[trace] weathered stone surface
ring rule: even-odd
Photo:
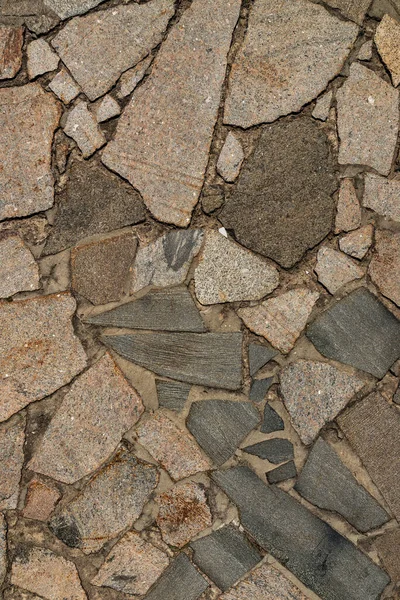
[[[233,191],[227,200],[219,218],[225,227],[233,230],[238,241],[253,250],[271,258],[286,268],[293,266],[307,250],[321,241],[332,229],[334,203],[331,197],[337,186],[332,157],[328,140],[325,134],[313,120],[307,117],[301,117],[291,121],[283,121],[264,127],[256,149],[245,162]]]
[[[355,190],[352,180],[346,178],[341,180],[340,185],[335,224],[335,233],[338,233],[342,231],[350,231],[358,228],[361,224],[361,209]]]
[[[226,182],[234,182],[238,175],[244,159],[244,153],[240,142],[232,132],[229,132],[223,146],[217,162],[217,170]]]
[[[30,42],[27,48],[27,66],[29,79],[33,79],[40,75],[57,69],[60,59],[52,49],[46,40],[41,37]]]
[[[71,254],[72,282],[73,289],[94,304],[104,304],[114,301],[118,301],[122,295],[130,273],[130,269],[136,253],[137,241],[135,234],[130,232],[115,235],[106,239],[87,243],[74,248]]]
[[[400,82],[400,25],[398,21],[386,14],[379,24],[375,33],[374,40],[381,58],[390,72],[393,84],[396,88]]]
[[[159,375],[190,383],[212,387],[235,390],[241,386],[242,378],[241,367],[242,333],[210,333],[204,334],[182,333],[162,333],[164,332],[113,336],[103,336],[104,342],[125,358],[144,367]]]
[[[146,72],[152,61],[154,57],[150,55],[144,59],[134,67],[123,73],[120,78],[118,84],[118,88],[117,95],[119,98],[123,98],[127,96],[133,92],[133,91],[144,77]]]
[[[107,94],[101,101],[96,108],[96,118],[99,123],[106,121],[120,114],[121,110],[120,106],[116,100],[111,96]]]
[[[360,458],[372,478],[386,500],[396,519],[400,520],[400,481],[398,477],[398,450],[400,446],[400,414],[396,407],[387,403],[378,392],[370,395],[350,408],[342,415],[338,417],[339,425],[353,448]]]
[[[378,287],[381,293],[400,306],[400,233],[387,230],[382,230],[375,233],[375,250],[369,268],[369,274],[372,280]]]
[[[130,429],[139,419],[144,409],[141,399],[125,379],[110,355],[106,354],[75,381],[65,397],[47,429],[38,449],[29,463],[28,468],[57,480],[70,484],[98,469],[117,447],[124,433]]]
[[[367,372],[381,379],[392,365],[400,356],[400,323],[392,313],[370,292],[366,288],[361,287],[348,295],[317,317],[307,330],[307,336],[321,353],[325,356]]]
[[[157,469],[152,465],[139,461],[130,453],[121,448],[113,459],[111,463],[105,467],[95,476],[89,482],[68,504],[57,510],[50,522],[50,527],[54,534],[70,547],[80,548],[86,554],[98,551],[106,543],[115,537],[126,528],[133,525],[140,515],[145,504],[158,483],[158,476]]]
[[[259,412],[248,402],[243,402],[223,400],[204,400],[195,402],[191,406],[187,421],[187,426],[199,444],[216,465],[221,465],[232,456],[241,442],[260,421]]]
[[[332,91],[329,91],[321,96],[317,101],[314,109],[312,115],[314,118],[322,121],[326,121],[329,117],[329,113],[332,101]]]
[[[224,186],[216,184],[214,185],[205,185],[202,191],[202,196],[201,201],[202,209],[204,213],[210,215],[221,207],[224,203],[225,195]]]
[[[271,386],[273,382],[273,377],[257,380],[252,381],[249,398],[252,402],[260,402],[264,399],[267,392]]]
[[[191,387],[190,385],[177,382],[170,382],[156,379],[156,384],[159,406],[178,412],[182,410],[188,397]]]
[[[367,253],[372,243],[374,229],[373,225],[369,224],[359,229],[349,233],[339,240],[339,247],[345,253],[358,259],[362,259]]]
[[[38,34],[47,32],[58,24],[59,20],[53,12],[45,7],[42,0],[0,0],[0,19],[2,23],[13,26],[17,26],[26,24],[30,30]]]
[[[13,78],[17,74],[21,67],[22,61],[23,32],[23,28],[19,27],[11,27],[0,25],[0,80],[9,79]]]
[[[266,364],[274,357],[279,353],[275,349],[268,345],[262,345],[258,344],[250,343],[248,348],[249,364],[249,368],[250,376],[253,376],[260,369]]]
[[[278,464],[290,460],[294,458],[294,452],[293,445],[289,440],[282,438],[275,438],[266,440],[244,448],[243,450],[247,453],[254,455],[262,459],[266,459],[273,464]]]
[[[273,485],[289,479],[295,478],[297,475],[297,471],[296,466],[293,460],[283,464],[276,468],[266,473],[266,476],[269,484]]]
[[[54,487],[50,487],[43,482],[37,479],[32,479],[29,484],[25,501],[25,506],[22,513],[25,518],[33,519],[47,522],[61,496],[60,492]]]
[[[44,600],[35,594],[25,591],[15,586],[11,586],[6,589],[3,593],[4,600]]]
[[[203,305],[246,300],[257,300],[272,292],[279,285],[279,275],[277,269],[269,264],[263,259],[228,239],[218,232],[213,231],[206,234],[204,246],[195,273],[195,290],[197,298]]]
[[[372,71],[359,63],[353,63],[350,68],[350,74],[343,86],[337,91],[338,123],[338,131],[340,140],[339,159],[339,164],[350,164],[365,165],[373,168],[385,175],[389,173],[393,158],[398,133],[399,119],[398,105],[399,99],[398,91]]]
[[[373,210],[379,214],[395,221],[400,222],[400,180],[390,180],[371,173],[365,173],[365,181],[363,203],[364,206]]]
[[[280,376],[281,390],[286,407],[290,415],[294,427],[305,444],[310,444],[317,435],[320,429],[328,422],[333,420],[357,392],[361,390],[365,382],[355,375],[351,375],[344,371],[340,370],[335,366],[326,363],[303,360],[299,360],[283,369]]]
[[[393,402],[398,405],[400,405],[400,385],[399,385],[393,397]]]
[[[375,540],[375,546],[385,569],[388,573],[394,583],[398,583],[400,580],[400,559],[398,549],[400,546],[400,529],[394,529],[386,532],[381,536]]]
[[[149,593],[145,596],[145,600],[197,600],[207,588],[208,584],[206,580],[196,569],[185,554],[181,553],[174,560],[151,589]]]
[[[40,285],[39,278],[39,270],[35,260],[29,249],[18,235],[6,233],[0,233],[0,298],[7,298],[21,291],[32,291],[38,289]]]
[[[156,287],[165,287],[179,284],[184,282],[188,273],[192,260],[199,253],[203,240],[203,230],[180,230],[169,232],[147,246],[139,248],[133,269],[131,293],[134,293],[149,285]]]
[[[363,533],[379,527],[389,520],[389,516],[373,497],[359,484],[351,472],[342,462],[332,447],[320,437],[314,445],[311,451],[295,486],[296,490],[311,503],[321,508],[339,513],[357,529]]]
[[[264,564],[256,569],[231,590],[221,595],[219,600],[307,600],[307,598],[297,587],[272,565]]]
[[[51,147],[54,133],[60,117],[60,107],[52,95],[44,92],[39,84],[34,83],[22,86],[0,89],[0,162],[2,166],[0,173],[0,187],[2,191],[0,202],[0,219],[24,216],[50,208],[54,199],[53,178],[51,170]]]
[[[88,109],[86,102],[80,100],[68,114],[64,130],[65,134],[74,139],[82,153],[84,158],[88,158],[98,149],[106,143],[106,138],[98,126],[95,116]]]
[[[340,21],[331,15],[322,7],[303,0],[294,3],[289,0],[256,0],[250,12],[248,27],[244,42],[236,56],[230,76],[224,119],[225,123],[248,127],[261,123],[275,121],[278,117],[298,111],[322,92],[330,81],[339,73],[359,30],[354,24]]]
[[[156,521],[165,542],[173,546],[181,548],[185,545],[196,535],[206,528],[211,526],[212,520],[210,509],[208,505],[204,487],[196,483],[190,482],[186,482],[177,485],[170,490],[158,495],[156,499],[159,506],[159,510]]]
[[[370,0],[327,0],[327,4],[332,7],[338,9],[345,16],[359,24],[361,24],[366,14],[370,4],[371,4]]]
[[[71,319],[76,307],[75,300],[68,294],[61,294],[10,303],[6,302],[0,303],[0,319],[1,323],[0,340],[0,395],[2,399],[0,410],[0,421],[4,421],[30,403],[45,397],[71,381],[86,365],[86,355],[80,342],[74,335]]]
[[[47,549],[36,547],[24,548],[23,554],[17,556],[12,564],[11,579],[11,583],[38,595],[47,600],[84,600],[88,599],[81,585],[78,573],[74,563],[58,555]]]
[[[318,252],[316,265],[314,269],[318,277],[319,282],[332,294],[335,294],[341,287],[354,280],[364,277],[364,270],[354,261],[343,253],[328,247],[323,246]]]
[[[113,547],[91,584],[98,586],[109,587],[126,594],[137,595],[145,594],[151,586],[158,578],[169,564],[167,555],[147,541],[143,540],[137,532],[130,531]]]
[[[192,542],[191,547],[193,550],[193,560],[198,567],[223,591],[227,590],[233,585],[260,561],[262,557],[256,549],[250,544],[245,536],[236,528],[228,525],[199,540]]]
[[[241,466],[213,473],[212,477],[238,507],[242,525],[261,547],[283,563],[302,582],[322,598],[340,600],[376,600],[389,582],[388,576],[365,555],[350,542],[313,514],[289,495],[276,486],[269,486],[264,483],[247,467]]]
[[[79,87],[66,70],[67,69],[62,68],[58,74],[53,78],[49,85],[49,87],[57,96],[64,104],[68,104],[79,95],[80,91],[81,91]]]
[[[14,509],[17,507],[19,492],[19,487],[24,459],[25,424],[25,417],[20,415],[14,417],[6,423],[0,424],[0,510]]]
[[[8,566],[7,553],[7,525],[5,517],[3,513],[0,513],[0,585],[2,585],[6,576]]]
[[[109,143],[102,157],[104,164],[130,181],[134,187],[140,191],[148,208],[158,220],[182,226],[189,225],[192,211],[199,197],[208,160],[208,155],[218,111],[232,33],[238,19],[240,7],[240,0],[195,0],[182,15],[178,25],[171,30],[155,59],[150,77],[134,94],[131,102],[120,119],[114,140]],[[174,109],[180,105],[179,116]]]
[[[263,422],[259,430],[263,433],[271,433],[276,431],[280,431],[284,430],[284,421],[276,411],[266,402],[264,409],[264,415]]]
[[[371,40],[366,41],[361,47],[357,56],[358,60],[370,60],[372,57],[373,45],[373,41]]]
[[[205,327],[203,321],[190,293],[186,286],[151,291],[143,297],[106,312],[87,318],[87,322],[98,325],[138,329],[174,331],[205,332]]]
[[[83,14],[88,11],[105,1],[106,0],[44,0],[44,4],[57,14],[61,19],[66,19],[73,16]]]

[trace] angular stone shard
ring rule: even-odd
[[[32,254],[19,235],[4,233],[0,233],[0,298],[7,298],[21,291],[32,291],[40,288],[39,275],[39,270],[35,260]]]
[[[307,600],[306,596],[290,581],[279,571],[272,565],[264,564],[256,569],[229,591],[221,595],[219,600]]]
[[[358,60],[369,60],[372,58],[373,48],[373,40],[368,40],[368,41],[364,43],[361,47],[357,56]]]
[[[61,114],[59,105],[52,95],[43,91],[39,84],[34,83],[22,86],[0,89],[0,162],[2,166],[0,173],[0,189],[2,190],[0,202],[0,220],[4,219],[24,216],[51,208],[54,199],[53,176],[51,170],[51,151],[53,136]]]
[[[380,527],[389,520],[389,516],[373,497],[359,484],[351,472],[342,462],[332,447],[320,437],[314,445],[311,451],[295,486],[296,490],[311,503],[321,508],[339,513],[357,529],[364,533],[372,529]]]
[[[400,323],[392,313],[370,292],[366,288],[362,287],[351,293],[317,317],[307,330],[307,336],[320,352],[327,357],[352,366],[367,372],[381,379],[400,356]]]
[[[190,385],[177,382],[170,382],[156,379],[156,384],[159,406],[178,412],[179,412],[183,409],[189,394],[191,387]]]
[[[87,104],[83,101],[79,101],[68,114],[64,130],[65,134],[74,139],[82,153],[84,158],[90,157],[95,151],[103,146],[106,142],[106,138],[99,128],[95,117],[88,109]]]
[[[98,123],[106,121],[120,114],[121,110],[120,106],[116,100],[111,96],[107,94],[96,108],[96,118]]]
[[[232,456],[242,441],[259,422],[260,418],[258,411],[248,402],[242,402],[223,400],[203,400],[194,402],[191,406],[187,421],[187,426],[199,444],[216,465],[221,465]]]
[[[128,360],[154,372],[159,375],[190,383],[212,387],[234,390],[240,388],[242,380],[241,363],[242,341],[242,333],[208,333],[204,334],[182,333],[140,333],[128,335],[110,336],[103,336],[104,342]]]
[[[399,113],[398,109],[399,97],[399,92],[372,71],[359,63],[353,63],[350,68],[350,75],[337,93],[338,119],[338,129],[340,142],[339,159],[339,164],[350,164],[365,165],[373,168],[384,175],[389,173],[394,155],[399,125]]]
[[[44,0],[44,4],[57,14],[63,20],[73,16],[83,14],[105,1],[106,0]]]
[[[71,319],[76,307],[76,301],[68,294],[61,294],[9,303],[7,302],[0,303],[0,320],[1,324],[0,339],[0,395],[2,399],[0,410],[0,421],[4,421],[30,403],[49,395],[72,380],[86,365],[86,355],[80,342],[74,334]]]
[[[150,55],[139,63],[134,67],[123,73],[120,78],[118,84],[118,88],[117,95],[119,98],[123,98],[131,94],[140,82],[143,79],[148,68],[152,62],[154,57]]]
[[[198,200],[203,183],[214,127],[216,122],[232,33],[239,16],[240,0],[194,0],[165,40],[154,62],[151,75],[143,85],[135,91],[131,102],[120,119],[114,140],[109,143],[101,159],[110,168],[129,180],[141,193],[148,208],[158,220],[181,226],[189,225],[192,211]],[[178,115],[175,109],[176,105],[182,107]],[[152,6],[153,2],[141,6]]]
[[[217,170],[226,182],[234,182],[238,175],[244,159],[244,154],[242,146],[236,136],[231,132],[229,132],[221,151],[217,163]]]
[[[38,38],[29,43],[27,50],[27,66],[29,79],[33,79],[40,75],[57,69],[60,59],[52,49],[46,40],[42,38]]]
[[[262,459],[266,459],[273,464],[278,464],[290,460],[294,458],[294,452],[293,445],[289,440],[282,438],[272,438],[244,448],[244,452],[254,455]]]
[[[18,503],[19,487],[24,459],[25,428],[26,422],[25,418],[21,415],[17,415],[5,423],[0,424],[0,510],[15,509]]]
[[[314,269],[318,277],[319,282],[333,295],[342,287],[353,280],[364,277],[364,270],[354,261],[346,255],[331,248],[323,246],[318,252],[317,257],[317,263]]]
[[[352,180],[347,178],[341,180],[339,194],[335,224],[335,233],[338,233],[342,231],[350,231],[358,228],[361,224],[361,209]]]
[[[375,546],[385,568],[391,578],[392,582],[396,583],[400,582],[400,559],[398,549],[400,546],[400,532],[399,528],[394,530],[390,530],[386,532],[381,536],[375,540]]]
[[[334,202],[331,197],[337,186],[334,164],[328,139],[315,121],[307,117],[300,117],[290,121],[281,121],[263,128],[256,149],[244,163],[240,175],[219,216],[220,220],[227,229],[232,229],[237,240],[245,246],[276,261],[284,267],[289,268],[299,261],[307,250],[320,242],[331,231],[334,212]]]
[[[268,378],[259,380],[255,380],[252,382],[250,391],[249,398],[252,402],[261,402],[265,397],[267,392],[271,386],[273,382],[273,377]]]
[[[365,173],[365,181],[363,203],[364,206],[373,210],[379,214],[400,223],[400,180],[389,180],[381,176],[370,173]]]
[[[17,74],[21,67],[22,61],[22,50],[24,35],[24,31],[22,27],[11,27],[0,25],[0,80],[9,79],[13,78]]]
[[[361,390],[365,382],[355,375],[351,375],[335,366],[326,363],[303,360],[299,360],[283,369],[280,376],[281,390],[286,407],[291,417],[292,423],[304,444],[310,444],[318,434],[319,430],[328,422],[333,420],[357,392]]]
[[[57,96],[64,104],[68,105],[74,99],[78,96],[81,91],[79,87],[66,70],[67,69],[62,68],[58,74],[53,78],[49,85],[49,87]]]
[[[332,91],[329,91],[321,96],[317,101],[314,109],[312,115],[314,118],[322,121],[326,121],[329,117],[329,113],[332,101]]]
[[[276,411],[267,403],[264,408],[264,415],[263,422],[260,429],[261,433],[271,433],[276,431],[280,431],[284,430],[284,421]]]
[[[248,467],[240,466],[223,471],[214,472],[212,477],[215,481],[238,507],[242,525],[261,547],[283,563],[302,582],[322,598],[340,600],[377,600],[389,581],[388,576],[354,545],[313,514],[289,495],[276,486],[269,486],[262,482]]]
[[[8,565],[7,554],[7,523],[4,514],[0,512],[0,585],[2,585],[6,576],[7,572]]]
[[[295,478],[297,475],[297,470],[294,461],[290,461],[266,473],[266,476],[269,484],[273,485],[289,479]]]
[[[371,3],[370,0],[327,0],[327,4],[332,7],[339,9],[342,14],[352,20],[359,24],[361,24],[366,14]]]
[[[61,496],[60,492],[54,487],[50,487],[38,479],[34,479],[30,481],[25,501],[25,506],[22,514],[25,518],[39,520],[45,522],[47,522]]]
[[[180,553],[173,561],[154,585],[143,600],[198,600],[202,594],[207,589],[208,585],[206,580],[196,569],[185,554]]]
[[[400,306],[400,233],[387,230],[376,231],[375,238],[375,250],[369,268],[369,274],[372,280],[378,287],[381,293]]]
[[[320,94],[340,71],[356,38],[358,29],[354,24],[337,20],[322,7],[303,0],[294,3],[289,0],[256,0],[250,11],[249,22],[244,42],[236,56],[229,79],[228,95],[225,106],[224,122],[244,127],[248,127],[265,122],[272,122],[284,115],[296,112]]]
[[[373,225],[369,224],[348,234],[339,240],[339,247],[345,253],[358,259],[362,259],[367,253],[372,243],[374,230]]]
[[[390,72],[393,84],[396,88],[400,82],[400,25],[398,21],[386,14],[379,24],[376,31],[374,40],[381,58]]]
[[[249,360],[249,366],[250,376],[252,376],[266,364],[274,357],[279,353],[275,349],[268,345],[263,345],[250,343],[248,348]]]

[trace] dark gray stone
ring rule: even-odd
[[[242,379],[242,333],[208,333],[204,334],[184,333],[140,333],[128,335],[112,336],[103,336],[103,341],[126,359],[154,372],[159,375],[190,383],[212,387],[235,390],[241,387]]]
[[[205,332],[205,327],[200,314],[186,286],[161,290],[152,291],[140,299],[130,302],[106,312],[88,318],[87,322],[98,325],[138,329],[174,331]]]
[[[284,421],[274,409],[267,403],[264,408],[264,418],[260,430],[263,433],[271,433],[276,431],[280,431],[284,430]]]
[[[211,534],[191,543],[191,546],[194,552],[193,556],[193,560],[198,567],[223,591],[227,590],[257,564],[262,558],[261,554],[252,546],[244,535],[236,528],[229,525],[215,531]]]
[[[254,380],[251,385],[250,393],[249,397],[251,401],[256,402],[260,402],[264,399],[266,394],[271,386],[273,382],[273,377],[260,380]]]
[[[386,512],[378,503],[357,481],[350,471],[342,462],[332,447],[321,438],[319,438],[312,449],[296,484],[295,489],[310,502],[321,508],[339,513],[357,529],[362,532],[366,532],[372,529],[382,526],[389,518]]]
[[[190,384],[185,384],[177,382],[171,382],[160,380],[156,380],[156,385],[159,405],[174,411],[179,412],[183,409],[191,388]]]
[[[150,591],[145,595],[144,600],[197,600],[207,588],[208,584],[206,580],[196,569],[192,564],[186,555],[182,553],[178,555],[152,587]]]
[[[195,402],[191,406],[187,421],[188,428],[204,451],[210,456],[216,465],[221,465],[232,456],[239,445],[248,434],[259,423],[260,417],[258,411],[248,402],[240,402],[224,400],[204,400]]]
[[[307,336],[320,352],[327,357],[352,366],[372,374],[381,379],[400,355],[400,321],[370,292],[366,288],[362,287],[354,291],[317,317],[307,330]]]
[[[295,464],[292,460],[270,471],[266,474],[268,482],[271,484],[276,484],[283,481],[296,477],[297,471]]]
[[[276,464],[293,459],[294,455],[293,445],[289,440],[282,438],[272,438],[244,448],[244,452],[257,456],[262,459],[267,459],[270,463]]]
[[[242,525],[263,549],[270,553],[307,586],[324,600],[377,600],[385,587],[390,581],[385,572],[376,565],[355,546],[285,492],[275,486],[269,486],[261,481],[248,467],[240,466],[223,471],[213,472],[212,478],[239,508]]]
[[[250,376],[252,376],[275,356],[278,354],[278,351],[268,344],[269,345],[264,345],[254,344],[250,343],[249,346],[249,358]]]

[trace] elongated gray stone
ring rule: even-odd
[[[197,600],[207,588],[208,584],[206,580],[196,569],[192,564],[186,555],[182,553],[178,555],[154,585],[143,600]]]
[[[235,390],[241,386],[242,378],[241,367],[242,333],[208,333],[204,334],[184,333],[137,333],[137,334],[103,337],[104,342],[125,358],[155,372],[156,374],[186,382],[205,386]]]
[[[275,356],[279,353],[277,350],[268,344],[263,345],[250,343],[248,351],[249,357],[249,364],[250,376],[252,376]]]
[[[191,386],[190,385],[177,382],[172,382],[160,380],[156,380],[156,384],[159,406],[160,406],[179,412],[182,410],[188,397]]]
[[[267,472],[266,476],[269,484],[276,484],[282,481],[296,477],[297,471],[294,461],[289,461],[268,472]]]
[[[274,438],[272,439],[266,440],[244,448],[243,450],[247,453],[254,455],[262,459],[266,459],[273,464],[278,464],[294,458],[294,452],[293,445],[289,440],[282,438]]]
[[[269,486],[262,482],[248,467],[240,466],[223,471],[213,472],[212,478],[239,508],[241,522],[246,531],[252,536],[263,549],[270,553],[307,586],[324,600],[377,600],[385,587],[389,582],[389,576],[350,542],[300,504],[292,497],[275,486]]]
[[[260,430],[263,433],[271,433],[277,431],[284,430],[284,421],[276,411],[266,402],[264,409],[264,418]]]

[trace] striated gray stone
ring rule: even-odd
[[[40,75],[57,69],[60,59],[52,49],[46,40],[41,37],[30,42],[27,48],[27,66],[29,79],[33,79]]]
[[[44,4],[57,14],[63,20],[76,15],[81,15],[95,7],[106,0],[44,0]]]
[[[40,288],[39,274],[39,270],[35,260],[32,254],[19,235],[4,233],[0,233],[0,298],[7,298],[21,291],[32,291]]]
[[[252,572],[239,583],[229,591],[221,595],[219,600],[307,600],[307,598],[290,580],[272,565],[264,564]]]
[[[269,484],[273,485],[289,479],[295,478],[297,474],[297,470],[294,461],[290,461],[266,473],[266,476]]]
[[[249,362],[249,366],[250,376],[252,376],[273,358],[279,353],[271,346],[269,345],[262,345],[258,344],[250,343],[248,348]]]
[[[106,138],[99,128],[95,117],[88,109],[86,102],[80,100],[68,114],[64,130],[65,134],[73,139],[77,144],[84,158],[88,158],[98,149],[106,143]]]
[[[185,554],[180,553],[173,561],[154,585],[143,600],[197,600],[208,587],[207,581],[195,568]]]
[[[170,382],[156,379],[156,384],[159,406],[178,412],[182,411],[188,397],[191,387],[190,385],[177,382]]]
[[[266,459],[273,464],[278,464],[290,460],[294,458],[294,452],[293,445],[289,440],[282,438],[274,438],[272,439],[266,440],[244,448],[244,452],[254,455],[262,459]]]
[[[242,146],[236,136],[231,132],[229,132],[224,143],[217,162],[217,170],[226,182],[234,182],[238,175],[244,159],[244,154]]]
[[[267,392],[271,386],[273,382],[273,376],[268,378],[259,380],[255,380],[252,382],[250,391],[249,398],[252,402],[260,402],[264,399]]]
[[[63,103],[68,105],[73,100],[78,96],[81,91],[79,87],[66,70],[67,69],[62,68],[58,74],[53,78],[49,85],[49,87],[57,96]]]
[[[266,402],[264,409],[264,415],[263,422],[259,430],[263,433],[271,433],[276,431],[280,431],[284,430],[284,421],[276,411]]]
[[[24,461],[24,449],[26,418],[21,415],[17,415],[5,423],[0,424],[0,510],[8,510],[17,508],[19,493],[19,486],[21,478],[21,473]]]
[[[373,225],[369,224],[346,235],[339,240],[339,247],[345,253],[358,259],[362,259],[367,253],[372,243],[374,230]]]
[[[24,31],[22,27],[10,27],[0,24],[0,80],[11,79],[17,74],[21,67],[22,63],[22,50],[24,38]]]
[[[318,281],[333,295],[342,287],[348,283],[364,276],[364,269],[360,267],[358,263],[342,253],[329,247],[324,246],[319,249],[317,256],[317,262],[314,270],[318,277]]]
[[[154,58],[151,54],[134,67],[123,73],[120,78],[118,84],[118,88],[117,95],[120,99],[130,95],[144,77],[148,68],[151,64]]]
[[[400,204],[399,200],[400,192],[400,180],[395,179],[390,180],[372,173],[366,173],[364,181],[365,183],[364,187],[363,206],[371,209],[379,214],[400,223]]]

